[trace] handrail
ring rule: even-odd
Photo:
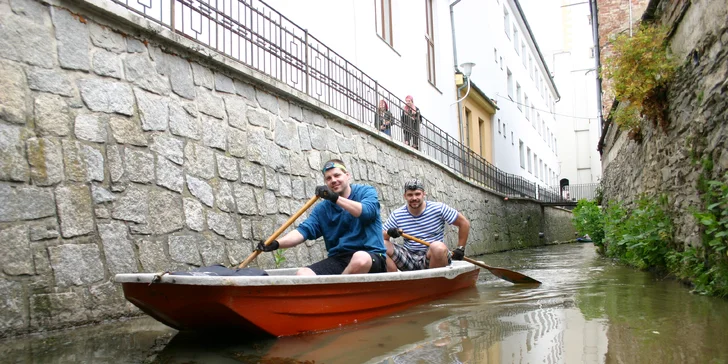
[[[392,118],[391,136],[394,141],[416,147],[422,153],[438,161],[466,179],[508,196],[517,196],[550,203],[565,201],[559,190],[541,186],[522,177],[502,171],[424,117],[419,122],[408,122],[402,118],[405,103],[375,80],[286,17],[261,0],[109,0],[161,25],[180,35],[206,46],[249,67],[259,71],[335,109],[369,127],[374,128],[378,101],[384,99],[389,105]]]

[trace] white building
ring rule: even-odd
[[[556,102],[561,98],[518,1],[514,0],[462,0],[452,2],[453,6],[457,54],[457,63],[472,62],[476,64],[472,72],[471,79],[483,93],[497,104],[498,109],[492,117],[492,164],[505,172],[518,175],[544,186],[558,186],[558,177],[561,173],[558,156],[561,146],[557,138],[554,115]],[[482,132],[482,143],[488,144],[488,132]],[[471,123],[465,116],[464,123]],[[464,110],[466,115],[472,110]]]
[[[557,105],[557,130],[560,150],[561,172],[560,178],[568,179],[571,184],[597,183],[601,177],[601,161],[597,146],[601,131],[599,112],[596,71],[592,18],[588,2],[572,0],[562,0],[563,50],[553,53],[555,82],[561,87],[562,99]]]
[[[402,100],[408,95],[412,95],[423,116],[437,126],[453,136],[458,136],[457,109],[453,103],[455,99],[453,59],[449,4],[445,1],[430,0],[422,1],[377,0],[373,1],[349,0],[269,0],[265,2],[302,28],[311,35],[371,77],[395,96]]]

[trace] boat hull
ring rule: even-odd
[[[359,275],[315,277],[279,276],[275,275],[263,277],[210,277],[164,276],[160,283],[151,283],[152,274],[135,274],[117,275],[117,282],[121,282],[127,299],[146,313],[165,324],[181,331],[197,331],[233,329],[240,333],[255,335],[287,336],[332,329],[389,314],[448,294],[474,285],[478,276],[479,268],[458,263],[458,267],[441,268],[424,271]]]

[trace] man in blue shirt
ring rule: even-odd
[[[404,183],[404,198],[407,203],[401,207],[391,212],[388,219],[384,225],[383,237],[387,248],[387,266],[389,272],[398,270],[406,271],[442,267],[450,264],[453,259],[462,260],[470,229],[470,224],[463,214],[443,203],[432,201],[426,201],[426,195],[423,182],[417,178]],[[444,242],[445,223],[458,227],[458,246],[451,254]],[[404,245],[390,243],[390,238],[400,237],[399,230],[430,243],[430,247],[405,239]]]
[[[267,252],[282,248],[290,248],[308,240],[313,240],[323,237],[328,253],[328,258],[298,270],[297,275],[324,275],[386,272],[386,250],[383,240],[380,207],[376,191],[373,187],[364,185],[350,185],[351,175],[341,160],[333,159],[324,164],[322,169],[325,185],[316,187],[316,195],[326,201],[317,204],[308,218],[296,229],[266,246],[262,241],[256,249]]]

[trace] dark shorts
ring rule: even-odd
[[[353,251],[349,253],[345,253],[332,256],[313,264],[308,267],[318,275],[335,275],[342,274],[345,269],[348,265],[354,253]],[[377,273],[386,272],[386,259],[384,254],[380,254],[368,252],[372,260],[372,265],[368,273]]]

